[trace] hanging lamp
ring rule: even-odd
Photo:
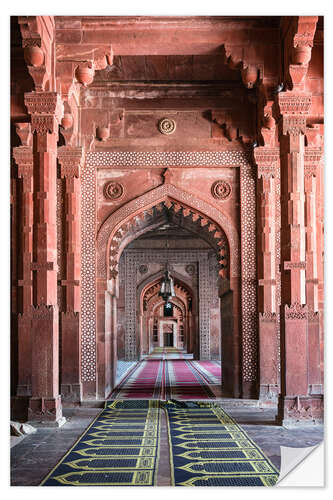
[[[168,262],[168,239],[166,242],[167,254],[167,258],[166,267],[163,279],[161,284],[161,288],[159,294],[162,297],[166,304],[168,303],[170,298],[175,296],[176,295],[174,289],[174,281],[170,274]]]

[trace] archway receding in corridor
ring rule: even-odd
[[[156,278],[147,277],[138,287],[139,306],[138,311],[139,320],[138,325],[140,332],[140,344],[139,348],[140,358],[150,354],[157,348],[171,347],[187,354],[193,354],[198,343],[197,338],[197,330],[195,326],[197,312],[196,311],[196,302],[192,288],[179,279],[174,270],[171,273],[174,280],[174,284],[175,296],[171,297],[168,302],[164,301],[160,294],[161,287],[164,274],[158,273],[160,275]],[[144,284],[149,280],[148,284]]]
[[[197,287],[198,320],[195,325],[198,332],[198,342],[196,347],[197,359],[210,360],[214,356],[220,357],[221,351],[224,359],[222,363],[226,376],[223,377],[223,393],[227,396],[240,397],[241,371],[240,319],[239,315],[240,299],[240,247],[239,234],[230,217],[206,202],[189,194],[170,184],[166,183],[137,199],[129,202],[110,215],[101,226],[97,236],[97,274],[99,286],[97,294],[97,318],[99,322],[97,334],[102,346],[97,350],[98,385],[102,395],[115,385],[117,360],[122,359],[129,361],[139,359],[138,344],[138,316],[136,306],[139,269],[148,262],[161,265],[154,272],[160,271],[167,263],[195,264],[199,283]],[[187,247],[173,248],[166,252],[166,245],[160,248],[154,244],[147,254],[147,249],[132,247],[152,231],[163,230],[171,225],[177,230],[187,233],[204,242],[205,248],[191,244]],[[215,325],[215,334],[211,335],[214,330],[211,325]],[[214,279],[209,275],[213,271]]]

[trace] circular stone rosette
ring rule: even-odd
[[[140,274],[146,274],[148,271],[148,266],[144,264],[142,265],[140,265],[139,270]]]
[[[193,276],[195,273],[196,269],[194,264],[189,264],[185,267],[185,271],[191,276]]]
[[[172,134],[175,130],[176,129],[176,125],[175,121],[169,118],[164,118],[160,120],[158,124],[159,131],[163,134],[168,135]]]
[[[117,182],[112,181],[108,182],[104,185],[104,194],[105,198],[106,198],[113,201],[115,200],[119,200],[124,194],[124,189],[123,185]]]
[[[231,190],[231,186],[228,182],[221,180],[217,180],[219,181],[214,182],[212,186],[211,190],[213,197],[219,200],[225,200],[229,198],[231,194],[232,188]]]

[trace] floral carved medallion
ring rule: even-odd
[[[221,180],[219,180],[214,182],[211,189],[212,195],[215,199],[221,200],[225,200],[229,198],[231,194],[232,188],[231,190],[231,186],[228,182]]]
[[[111,181],[107,182],[104,186],[104,194],[105,198],[112,200],[117,200],[122,197],[124,193],[124,189],[123,185],[117,182]]]
[[[163,118],[159,121],[158,125],[159,131],[163,134],[167,135],[171,134],[175,131],[176,127],[176,124],[174,120],[167,118]]]
[[[139,270],[140,274],[146,274],[148,271],[148,266],[144,264],[139,266]]]

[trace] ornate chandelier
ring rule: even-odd
[[[168,262],[167,265],[162,283],[161,284],[161,289],[159,293],[159,296],[161,296],[167,305],[167,302],[168,304],[170,298],[175,296],[174,286],[174,282],[172,276],[171,278],[170,272],[168,268]]]
[[[168,263],[168,249],[169,247],[168,242],[168,238],[166,241],[166,249],[167,255],[165,272],[161,285],[161,289],[159,293],[159,296],[161,296],[165,302],[166,305],[168,303],[170,298],[175,296],[174,286],[174,282],[173,279],[170,274]]]

